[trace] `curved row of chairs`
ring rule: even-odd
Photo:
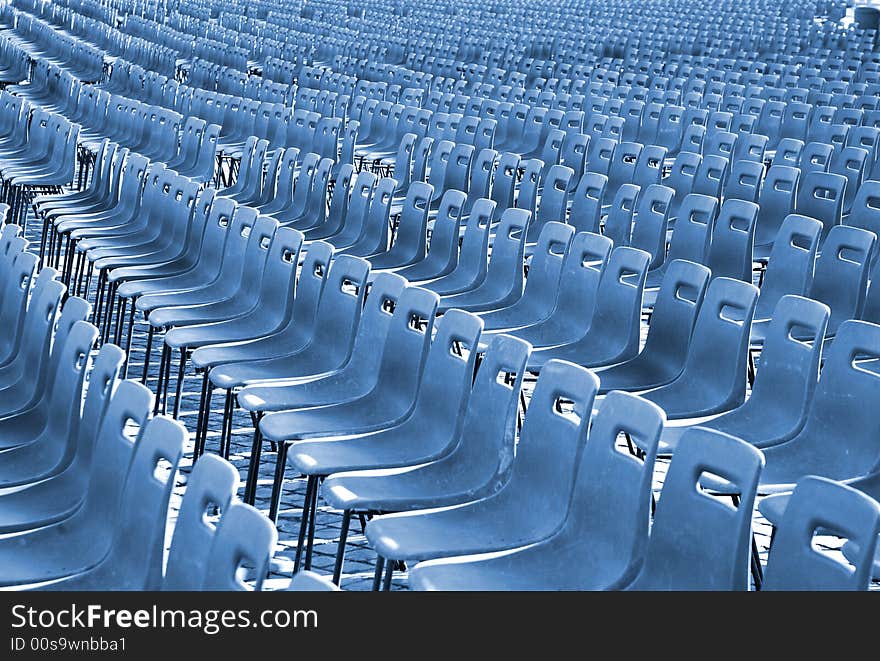
[[[306,479],[295,568],[311,568],[319,497],[344,515],[333,579],[340,581],[352,516],[370,517],[365,536],[378,555],[374,587],[387,586],[400,564],[426,561],[410,573],[415,588],[747,588],[750,569],[756,587],[866,587],[878,531],[874,486],[878,456],[869,404],[876,396],[880,288],[873,286],[878,214],[877,58],[859,31],[810,20],[816,7],[782,19],[777,13],[755,33],[776,45],[761,55],[744,41],[702,42],[700,20],[715,26],[707,6],[673,2],[666,17],[621,2],[594,19],[592,2],[570,3],[579,19],[596,23],[579,41],[558,19],[559,5],[532,28],[515,33],[508,55],[478,57],[479,43],[497,33],[496,16],[444,56],[445,36],[401,42],[376,29],[389,16],[377,0],[352,18],[363,28],[356,39],[318,3],[290,43],[313,45],[295,75],[295,104],[345,97],[353,166],[316,150],[280,146],[250,125],[222,122],[241,164],[234,184],[205,190],[183,168],[147,153],[139,128],[93,124],[88,137],[97,153],[93,175],[85,189],[32,197],[40,181],[73,182],[77,137],[65,136],[65,159],[56,136],[40,154],[30,152],[30,136],[79,116],[66,91],[92,59],[87,47],[59,59],[53,55],[77,38],[54,39],[52,23],[28,18],[27,12],[64,20],[90,2],[47,10],[27,0],[11,13],[37,62],[29,84],[12,87],[0,142],[0,173],[15,214],[36,211],[45,229],[39,252],[72,290],[94,300],[96,335],[130,349],[138,310],[148,327],[143,382],[148,381],[153,343],[162,344],[154,414],[167,409],[175,351],[180,355],[172,415],[179,416],[188,365],[203,373],[193,455],[201,472],[215,390],[226,391],[218,450],[229,456],[237,407],[251,415],[255,428],[243,500],[254,504],[264,445],[277,450],[269,519],[277,519],[287,464]],[[186,31],[211,25],[215,36],[247,27],[228,49],[200,40],[184,68],[197,85],[233,85],[263,42],[261,27],[284,23],[283,12],[250,21],[215,20],[207,16],[152,17],[173,26],[165,38],[153,19],[124,20],[137,49],[186,47]],[[250,513],[255,533],[233,522],[217,530],[236,530],[261,583],[276,539],[271,523]],[[755,496],[779,492],[760,501],[759,511],[779,529],[764,571],[751,530]],[[102,86],[134,92],[148,78],[164,91],[174,82],[122,63]],[[457,33],[460,21],[430,4],[392,20]],[[853,574],[803,540],[830,531],[844,539]],[[759,1],[718,6],[717,13],[739,26],[768,7]],[[673,456],[650,530],[655,458]],[[571,543],[587,536],[601,540],[594,562],[565,573],[591,549]],[[580,59],[598,29],[609,32],[608,44]],[[82,32],[116,15],[103,9],[76,26]],[[636,39],[625,39],[612,22],[631,15]],[[1,64],[18,76],[20,52],[9,46]],[[70,582],[113,574],[115,560]],[[526,20],[530,12],[499,1],[511,20]],[[232,571],[203,586],[235,585]],[[43,108],[22,114],[21,94]],[[514,582],[521,561],[537,569]],[[522,409],[533,374],[539,375],[523,416]],[[607,477],[632,484],[624,496]]]

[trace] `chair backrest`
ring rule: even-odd
[[[199,458],[188,480],[186,490],[180,506],[169,550],[163,584],[163,590],[199,590],[202,586],[207,566],[207,556],[212,544],[216,528],[207,517],[216,512],[222,514],[226,512],[237,489],[239,480],[238,471],[228,462],[217,455],[205,454]]]
[[[675,191],[675,197],[670,208],[670,217],[677,217],[678,210],[684,197],[692,192],[696,175],[702,161],[701,154],[682,151],[676,158],[671,167],[670,172],[662,182]]]
[[[528,231],[528,239],[530,243],[536,241],[541,229],[545,223],[553,221],[564,222],[566,213],[568,191],[574,172],[566,166],[554,165],[549,170],[545,178],[543,190],[540,201]],[[518,208],[526,208],[518,204]]]
[[[642,143],[634,142],[621,142],[615,147],[608,174],[609,190],[615,191],[623,184],[628,183],[632,183],[638,159],[643,147]]]
[[[776,530],[770,551],[762,590],[867,590],[870,582],[880,526],[880,504],[865,494],[844,484],[816,476],[806,476],[799,480],[786,506],[781,522]],[[814,539],[817,535],[830,535],[851,540],[856,556],[850,563],[838,560],[816,547]]]
[[[595,397],[598,391],[599,380],[593,372],[568,362],[559,360],[549,360],[542,368],[524,420],[510,478],[502,488],[510,494],[519,494],[514,498],[529,501],[532,514],[540,511],[540,519],[546,522],[556,520],[560,527],[566,516],[577,469],[588,430]]]
[[[515,203],[516,208],[526,209],[535,215],[537,211],[537,203],[539,195],[540,179],[541,173],[544,167],[544,163],[538,159],[530,159],[523,162],[523,173]]]
[[[50,367],[51,373],[47,390],[49,394],[48,405],[51,412],[44,431],[49,437],[62,440],[66,447],[75,447],[79,424],[85,374],[87,370],[89,354],[97,337],[98,330],[91,324],[83,320],[76,320],[64,340],[56,339]],[[65,451],[65,455],[72,456],[71,452]]]
[[[829,170],[846,178],[847,182],[844,192],[842,213],[848,213],[852,205],[857,192],[866,176],[872,164],[868,159],[869,155],[868,151],[862,147],[848,146],[841,149],[836,149],[832,157]]]
[[[752,515],[758,482],[764,461],[760,451],[745,442],[717,431],[696,427],[684,432],[669,467],[655,513],[642,570],[631,588],[641,590],[747,590],[749,586],[749,565]],[[701,479],[706,474],[720,477],[731,485],[739,495],[736,506],[707,493],[700,487]]]
[[[517,172],[520,162],[520,155],[510,152],[505,152],[500,156],[498,165],[495,170],[491,187],[491,199],[496,202],[496,210],[499,215],[503,210],[514,206],[514,195],[516,190]]]
[[[836,173],[812,171],[806,174],[801,179],[796,199],[795,208],[797,213],[817,219],[823,223],[823,231],[819,241],[821,246],[832,227],[840,224],[842,216],[845,190],[847,185],[847,178]]]
[[[801,158],[805,145],[802,140],[791,138],[785,138],[779,142],[773,158],[771,162],[771,167],[781,165],[796,167],[800,164]]]
[[[612,240],[615,246],[626,246],[630,244],[632,236],[633,217],[640,191],[640,187],[634,184],[627,183],[618,187],[610,206],[604,228],[604,235]]]
[[[634,223],[631,243],[633,247],[646,251],[651,257],[650,268],[658,268],[666,258],[666,233],[671,203],[675,194],[674,190],[665,186],[657,184],[653,184],[644,189],[640,198]]]
[[[714,228],[707,264],[715,277],[727,277],[751,282],[755,226],[759,209],[758,204],[736,199],[727,199],[722,204]]]
[[[253,589],[259,591],[268,572],[269,562],[277,541],[277,530],[271,520],[254,507],[240,502],[235,502],[228,507],[217,526],[210,549],[201,589],[206,590],[233,591],[243,591],[251,589],[240,577],[240,570],[245,563],[251,568],[255,577]]]
[[[760,209],[756,225],[756,245],[766,245],[774,242],[784,219],[794,210],[801,173],[796,167],[774,165],[769,168],[759,195],[758,202]]]
[[[821,142],[810,142],[805,147],[801,155],[799,167],[803,174],[814,171],[827,172],[830,166],[832,157],[834,152],[834,147],[829,144]]]
[[[641,151],[638,157],[633,175],[632,182],[642,187],[660,183],[664,161],[667,155],[667,148],[656,145],[646,145]]]
[[[647,544],[651,512],[653,472],[657,446],[665,419],[662,409],[642,398],[620,391],[612,391],[605,396],[592,419],[586,444],[576,467],[576,477],[564,533],[574,539],[590,539],[614,549],[614,555],[618,557],[619,571],[615,587],[627,585],[641,568]],[[641,458],[620,450],[619,440],[624,433],[644,452]]]
[[[716,155],[705,155],[702,159],[696,173],[693,184],[692,192],[703,194],[711,197],[720,198],[726,182],[729,170],[729,162],[726,158]]]
[[[734,163],[727,184],[724,189],[723,194],[724,199],[737,199],[755,203],[757,202],[764,169],[763,163],[754,161],[741,160]]]
[[[869,272],[876,244],[876,237],[873,233],[857,228],[838,225],[831,228],[821,253],[817,259],[809,297],[824,303],[831,308],[831,317],[828,327],[829,336],[833,334],[844,320],[860,318],[864,306]]]
[[[576,233],[569,246],[563,265],[557,295],[555,313],[564,311],[577,311],[587,323],[592,318],[599,283],[613,246],[611,240],[603,236],[586,232]]]
[[[526,364],[531,347],[527,342],[504,334],[492,337],[476,375],[462,429],[462,435],[455,452],[457,462],[482,475],[487,495],[497,490],[505,483],[514,462],[514,448],[516,432],[516,416]]]
[[[730,401],[741,403],[745,396],[746,380],[745,370],[749,341],[749,332],[758,291],[756,287],[743,281],[722,277],[712,279],[698,314],[682,378],[698,378],[711,384]]]
[[[871,231],[880,236],[880,181],[867,180],[863,182],[856,193],[849,215],[845,219],[845,224]]]
[[[803,420],[810,405],[818,378],[821,352],[830,311],[824,304],[800,296],[784,295],[777,303],[764,340],[760,366],[752,390],[749,402],[776,402],[788,412],[801,414],[797,419]]]
[[[812,452],[818,447],[827,452],[828,468],[846,478],[864,475],[877,464],[875,403],[880,401],[880,375],[871,369],[880,356],[880,326],[865,321],[849,320],[839,325],[835,339],[826,350],[824,363],[805,425],[799,436],[790,443],[810,442]],[[827,446],[828,430],[833,428],[837,442]],[[831,465],[832,458],[836,465]]]
[[[114,583],[146,589],[158,589],[162,584],[164,542],[169,501],[187,433],[182,424],[169,418],[163,416],[150,419],[136,445],[119,503],[119,517],[115,527],[111,549],[104,563]]]
[[[599,234],[601,213],[608,182],[607,176],[597,173],[588,171],[583,174],[575,190],[570,209],[569,223],[579,232],[585,231]]]
[[[694,193],[690,193],[684,198],[679,209],[666,260],[686,260],[700,264],[706,263],[714,225],[717,217],[719,204],[718,199]]]
[[[683,260],[671,260],[666,269],[655,303],[643,351],[658,356],[663,356],[672,363],[680,366],[684,364],[689,348],[693,332],[711,275],[708,268],[700,264]]]
[[[6,331],[0,339],[0,343],[8,351],[12,350],[19,341],[24,327],[28,302],[28,295],[34,285],[38,261],[38,256],[32,253],[20,252],[14,256],[8,277],[3,283],[4,290],[0,312],[0,324]],[[52,274],[55,270],[46,272],[47,277]],[[12,357],[6,354],[5,359]]]
[[[81,521],[101,521],[110,526],[114,525],[117,520],[126,475],[129,469],[137,441],[145,431],[152,402],[152,393],[144,386],[129,379],[119,382],[108,406],[95,443],[86,496],[83,505],[70,522]],[[94,540],[96,544],[100,543],[109,548],[111,541],[109,535],[106,539]]]
[[[789,214],[783,222],[773,246],[760,290],[759,298],[755,314],[755,319],[770,319],[776,304],[783,295],[789,294],[801,296],[806,294],[810,289],[813,277],[819,238],[822,226],[818,220],[796,214]]]

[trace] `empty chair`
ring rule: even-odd
[[[880,504],[863,493],[846,485],[816,476],[806,476],[798,481],[774,535],[762,589],[767,590],[867,590],[871,580],[871,571],[880,528]],[[813,543],[816,536],[830,534],[848,540],[848,547],[855,550],[847,565],[820,551]]]
[[[641,301],[650,255],[643,251],[628,247],[618,247],[613,250],[603,271],[597,290],[595,311],[576,341],[532,351],[527,367],[532,371],[540,371],[551,358],[564,360],[589,367],[595,367],[626,361],[638,353],[640,335]]]
[[[734,163],[727,182],[723,192],[723,199],[737,199],[753,203],[757,203],[764,171],[763,163],[754,161],[741,160]]]
[[[559,361],[550,361],[538,381],[524,422],[516,457],[512,464],[509,477],[495,492],[480,500],[453,508],[427,512],[403,512],[374,518],[367,524],[367,538],[380,557],[399,560],[422,559],[503,550],[542,541],[559,531],[565,520],[575,474],[571,467],[578,465],[598,383],[596,376],[584,369]],[[564,413],[558,410],[559,398],[572,402],[572,414]],[[533,506],[525,508],[518,505],[527,501]]]
[[[833,173],[812,171],[802,177],[799,183],[795,206],[795,210],[799,214],[814,218],[823,223],[823,231],[820,238],[820,249],[832,227],[840,224],[842,216],[845,190],[847,185],[847,177]]]
[[[697,172],[701,164],[701,157],[698,153],[694,153],[682,151],[676,158],[671,167],[670,173],[663,180],[663,184],[675,191],[675,196],[672,201],[669,213],[671,218],[676,218],[683,199],[692,192]]]
[[[779,300],[785,295],[806,295],[812,283],[819,237],[822,227],[820,222],[815,219],[790,213],[783,222],[773,246],[765,273],[762,280],[753,323],[753,342],[763,335],[756,332],[761,325],[770,319]]]
[[[566,252],[575,232],[571,225],[554,222],[545,223],[531,258],[528,274],[522,295],[517,301],[506,307],[481,313],[486,330],[498,330],[526,326],[536,323],[546,318],[552,313],[555,302],[555,292],[558,288]]]
[[[845,176],[847,183],[844,190],[842,205],[842,214],[849,213],[857,193],[865,177],[868,164],[868,152],[860,147],[848,146],[840,150],[836,150],[831,160],[829,168],[831,172]]]
[[[495,234],[492,252],[485,278],[481,284],[471,290],[442,297],[438,309],[442,312],[452,308],[458,308],[474,312],[503,308],[515,303],[523,294],[523,262],[529,225],[530,215],[528,211],[512,208],[504,211]]]
[[[651,256],[649,268],[658,268],[666,258],[666,231],[669,218],[670,208],[675,192],[664,185],[653,184],[644,189],[640,197],[635,218],[630,245],[646,252]]]
[[[656,509],[642,569],[628,590],[748,590],[749,582],[751,527],[757,485],[764,461],[759,450],[740,440],[722,433],[697,427],[688,431],[682,438],[677,451],[670,464]],[[717,475],[731,485],[738,497],[735,503],[723,502],[700,488],[700,481],[706,474]]]
[[[771,161],[771,167],[779,165],[784,165],[792,167],[798,167],[805,145],[803,141],[792,138],[784,138],[777,146],[773,157]]]
[[[880,181],[864,181],[860,187],[853,202],[849,215],[845,217],[844,224],[871,231],[880,236]]]
[[[765,337],[758,371],[749,397],[743,405],[710,420],[697,422],[699,426],[719,431],[741,439],[761,448],[783,443],[793,438],[801,429],[806,421],[819,373],[820,358],[829,312],[827,306],[803,297],[786,295],[779,300]],[[690,426],[665,427],[660,449],[661,453],[673,452],[678,440]]]
[[[755,227],[759,208],[756,203],[735,199],[727,199],[722,203],[713,231],[707,262],[706,262],[714,277],[727,277],[741,280],[751,283]]]
[[[760,191],[758,200],[759,210],[755,231],[755,251],[753,256],[759,260],[768,257],[785,218],[794,210],[801,173],[797,168],[786,166],[770,166]]]
[[[814,171],[828,172],[834,152],[834,147],[829,144],[818,142],[810,142],[805,147],[801,155],[799,168],[803,174]]]
[[[205,512],[215,508],[221,514],[226,512],[238,487],[238,472],[232,465],[216,455],[207,454],[199,458],[187,482],[187,488],[183,497],[172,537],[163,579],[162,589],[168,591],[201,590],[207,568],[207,558],[217,528],[205,518]]]
[[[608,181],[607,176],[590,171],[584,173],[574,191],[570,207],[570,212],[568,222],[579,232],[584,231],[598,234],[600,230],[600,222]]]
[[[617,190],[611,202],[605,222],[603,235],[612,240],[615,246],[629,246],[632,237],[633,217],[637,201],[639,197],[640,188],[633,184],[623,184]]]
[[[245,503],[235,502],[226,511],[218,524],[212,540],[201,590],[227,591],[260,590],[268,570],[270,558],[277,541],[277,530],[269,519],[255,508]],[[239,569],[245,562],[252,567],[255,578],[253,589],[241,580]]]
[[[710,277],[710,272],[705,266],[682,260],[673,260],[668,263],[656,299],[644,347],[638,355],[617,365],[599,369],[600,383],[600,392],[604,393],[613,390],[641,391],[669,384],[680,375],[686,363],[692,334]]]
[[[743,404],[746,392],[746,367],[748,359],[749,332],[758,291],[752,284],[726,278],[713,278],[700,309],[688,350],[684,368],[675,380],[666,385],[645,392],[643,396],[661,406],[669,419],[692,418],[725,412]]]
[[[691,192],[697,193],[720,199],[728,176],[729,168],[729,162],[726,158],[715,155],[704,156],[696,172]]]
[[[660,409],[642,399],[616,391],[605,397],[592,421],[587,440],[577,467],[571,498],[564,523],[557,533],[543,541],[509,553],[434,560],[419,563],[410,573],[409,583],[416,590],[601,590],[618,589],[629,584],[641,567],[648,538],[648,525],[651,502],[651,482],[656,444],[664,419]],[[620,434],[626,434],[647,450],[642,459],[621,452],[617,446]]]
[[[791,490],[799,479],[807,475],[816,475],[837,480],[849,480],[870,473],[880,457],[876,444],[874,406],[880,396],[880,374],[863,366],[880,357],[880,326],[863,321],[849,320],[840,325],[834,340],[826,352],[825,362],[804,425],[799,433],[787,442],[764,449],[767,471],[761,478],[759,492],[763,494]]]

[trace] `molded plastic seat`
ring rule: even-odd
[[[797,213],[815,218],[823,223],[823,231],[820,238],[820,250],[831,228],[840,224],[843,210],[844,198],[847,180],[843,175],[827,172],[820,172],[812,171],[803,176],[800,182],[796,200],[795,209]]]
[[[714,225],[707,263],[714,277],[725,277],[742,280],[751,283],[752,279],[752,257],[756,222],[759,211],[758,204],[736,199],[727,199],[721,206],[718,217]]]
[[[783,222],[773,246],[761,286],[753,323],[753,341],[757,341],[764,333],[758,330],[762,324],[771,318],[778,302],[784,295],[805,296],[810,289],[814,270],[819,237],[822,227],[819,220],[796,214],[789,214]]]
[[[216,508],[222,514],[228,510],[238,486],[239,477],[238,472],[231,464],[216,455],[207,454],[199,458],[189,477],[175,525],[164,573],[162,589],[168,591],[199,590],[202,586],[207,568],[208,554],[217,528],[206,520],[205,512]]]
[[[764,461],[760,451],[746,443],[728,435],[696,427],[683,436],[669,467],[657,506],[641,572],[628,590],[747,590],[749,586],[749,572],[751,527],[757,484]],[[707,474],[718,475],[734,487],[739,496],[736,505],[722,502],[699,488],[700,480]]]
[[[613,250],[602,273],[597,291],[595,310],[580,338],[573,342],[532,351],[527,368],[532,371],[542,370],[550,359],[564,360],[588,367],[595,367],[623,362],[632,358],[638,353],[641,327],[641,301],[650,255],[643,251],[627,247],[620,247]]]
[[[523,263],[530,220],[530,212],[522,209],[505,209],[495,234],[492,251],[492,256],[487,269],[486,277],[480,285],[471,290],[442,297],[438,308],[438,312],[444,312],[452,307],[474,312],[503,308],[515,303],[523,295]]]
[[[9,533],[38,528],[69,517],[79,508],[85,495],[95,441],[125,357],[123,352],[115,345],[105,344],[99,352],[91,372],[87,394],[75,437],[69,439],[64,459],[71,457],[64,470],[50,478],[4,494],[0,500],[0,533]]]
[[[181,424],[164,417],[156,417],[149,422],[135,445],[121,491],[116,513],[103,523],[112,539],[107,553],[99,563],[83,572],[47,586],[51,590],[138,590],[157,589],[161,585],[165,535],[169,501],[187,432]]]
[[[253,568],[254,584],[253,589],[259,591],[268,572],[270,558],[277,542],[278,533],[271,521],[256,508],[241,502],[235,502],[230,505],[218,524],[211,544],[201,589],[208,591],[243,591],[251,589],[239,576],[239,570],[244,563]]]
[[[764,171],[763,163],[756,161],[741,160],[734,162],[726,187],[723,192],[724,199],[737,199],[757,203]]]
[[[234,362],[215,366],[209,374],[211,382],[218,387],[229,389],[254,382],[329,374],[341,369],[349,363],[359,342],[366,342],[367,333],[379,332],[375,327],[375,319],[366,324],[364,320],[372,305],[361,313],[364,303],[368,264],[362,259],[341,255],[331,266],[315,315],[315,323],[309,333],[285,335],[282,344],[268,341],[255,352],[250,349],[243,360],[237,358]],[[401,278],[383,275],[373,283],[380,303],[386,297],[394,301],[404,285]]]
[[[726,278],[713,278],[707,291],[696,321],[684,368],[677,378],[669,384],[644,392],[643,396],[661,406],[669,419],[692,418],[725,412],[741,405],[746,397],[746,369],[749,340],[749,331],[758,291],[752,284]]]
[[[871,571],[880,528],[880,505],[862,492],[831,480],[813,476],[808,476],[799,480],[786,507],[785,512],[774,536],[762,590],[867,590],[871,580]],[[813,537],[818,534],[832,534],[849,540],[848,547],[856,550],[847,558],[851,567],[821,552],[813,546]]]
[[[675,192],[670,188],[657,184],[652,184],[643,190],[637,208],[630,245],[646,252],[651,256],[650,269],[657,269],[666,258],[666,231],[669,218],[670,208]]]
[[[646,291],[644,299],[644,307],[653,307],[658,289],[661,285],[669,264],[675,260],[684,260],[700,264],[706,263],[714,225],[718,214],[718,200],[706,196],[693,193],[686,196],[681,204],[666,258],[658,268],[649,271],[645,287],[654,291]]]
[[[759,195],[758,202],[760,208],[755,230],[755,259],[765,259],[769,255],[784,220],[794,209],[801,173],[797,168],[779,165],[769,168]]]
[[[622,363],[598,371],[601,383],[600,392],[605,393],[611,390],[641,391],[669,384],[680,375],[686,363],[693,330],[711,274],[705,266],[682,260],[673,260],[669,264],[657,295],[644,347],[638,355]]]
[[[492,339],[478,370],[462,426],[462,434],[454,450],[437,461],[415,467],[377,471],[338,473],[329,477],[323,484],[323,497],[333,508],[356,511],[395,511],[414,510],[472,502],[496,492],[507,481],[513,461],[516,413],[521,385],[529,348],[527,343],[509,336],[499,336]]]
[[[409,585],[416,590],[596,590],[617,589],[630,583],[640,569],[647,543],[652,491],[651,486],[656,444],[664,419],[662,410],[644,400],[621,392],[614,392],[605,397],[592,421],[587,440],[578,463],[565,521],[557,533],[538,543],[500,555],[464,557],[421,562],[410,572]],[[642,460],[621,452],[617,444],[620,433],[626,433],[647,450]]]
[[[476,202],[469,217],[458,260],[453,269],[445,275],[425,281],[409,279],[413,282],[442,296],[456,294],[472,290],[480,286],[486,278],[488,263],[488,251],[491,220],[495,205],[491,200],[482,199]],[[406,270],[399,273],[407,277]],[[428,253],[429,260],[432,251]]]
[[[558,287],[566,252],[574,234],[574,228],[570,225],[550,221],[543,228],[529,265],[528,274],[522,296],[515,302],[505,307],[484,312],[480,315],[487,330],[500,330],[525,326],[540,322],[552,313],[555,301],[555,292]]]
[[[132,420],[140,426],[139,436],[143,434],[152,396],[144,386],[130,381],[123,381],[119,385],[111,400],[98,435],[88,482],[88,487],[83,504],[69,519],[26,533],[7,538],[0,542],[0,553],[4,558],[3,568],[0,572],[0,584],[7,585],[29,584],[66,577],[83,572],[97,565],[106,555],[111,547],[113,527],[117,521],[120,500],[125,484],[125,476],[137,444],[124,434],[125,424]]]
[[[829,314],[827,306],[809,299],[788,295],[781,298],[774,311],[761,354],[760,364],[750,396],[742,406],[710,420],[698,422],[699,426],[723,432],[746,441],[760,448],[772,446],[791,440],[805,424],[818,378],[822,345]],[[660,453],[670,453],[675,451],[676,442],[689,427],[678,426],[665,428]]]
[[[880,375],[871,370],[871,360],[880,357],[880,326],[861,321],[851,320],[841,324],[836,337],[826,352],[826,358],[804,427],[788,442],[764,449],[767,465],[759,487],[761,493],[790,491],[802,476],[817,475],[837,480],[853,479],[871,472],[880,455],[876,446],[873,404],[880,396]]]
[[[535,387],[509,477],[495,492],[480,500],[439,511],[392,514],[373,518],[366,527],[367,539],[381,557],[400,560],[423,559],[509,549],[542,541],[559,531],[565,521],[575,477],[572,467],[578,466],[598,384],[596,377],[589,371],[561,361],[550,361],[545,367]],[[572,413],[562,413],[558,408],[559,399],[573,402]],[[532,504],[527,509],[520,506],[524,501]]]
[[[544,319],[534,324],[514,329],[509,332],[537,347],[561,345],[576,341],[583,336],[593,316],[600,279],[611,253],[612,244],[609,238],[591,233],[583,232],[575,235],[570,244],[563,265],[552,313]]]

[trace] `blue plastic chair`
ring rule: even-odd
[[[367,539],[381,558],[399,560],[424,559],[510,549],[542,541],[558,532],[565,521],[575,479],[575,469],[579,463],[598,381],[589,371],[561,361],[550,361],[537,382],[523,426],[516,456],[508,479],[493,493],[480,500],[439,511],[398,513],[373,518],[366,527]],[[572,402],[572,411],[560,412],[560,400]],[[522,509],[521,502],[529,502],[532,506]]]
[[[757,485],[764,461],[760,451],[748,444],[728,435],[696,427],[683,436],[669,467],[657,506],[641,572],[627,590],[748,590],[749,582],[751,527]],[[700,481],[707,475],[717,475],[731,485],[738,496],[733,506],[710,495],[700,488]]]
[[[818,378],[822,345],[829,314],[828,306],[802,297],[786,295],[781,298],[774,311],[761,354],[760,365],[749,398],[740,406],[724,414],[695,424],[734,436],[761,448],[777,445],[790,440],[800,432],[806,422]],[[664,454],[674,452],[677,441],[690,426],[675,426],[664,429],[660,452]]]
[[[714,278],[710,284],[695,324],[684,367],[680,374],[670,383],[642,394],[645,398],[661,406],[669,419],[692,418],[725,412],[742,404],[746,394],[746,368],[748,360],[749,332],[758,291],[753,285],[729,278]]]
[[[664,419],[662,411],[644,400],[624,393],[612,392],[605,397],[592,420],[586,444],[581,453],[565,521],[558,532],[544,541],[503,554],[432,560],[420,563],[409,573],[409,584],[413,589],[424,590],[607,590],[628,585],[640,569],[648,539],[655,448]],[[618,442],[621,434],[626,434],[647,450],[641,459],[621,451]]]
[[[871,580],[871,571],[880,528],[880,505],[862,492],[831,480],[813,476],[807,476],[798,481],[779,524],[774,533],[762,590],[867,590]],[[850,566],[816,549],[814,545],[814,536],[832,534],[848,540],[850,550],[855,549],[848,558]]]

